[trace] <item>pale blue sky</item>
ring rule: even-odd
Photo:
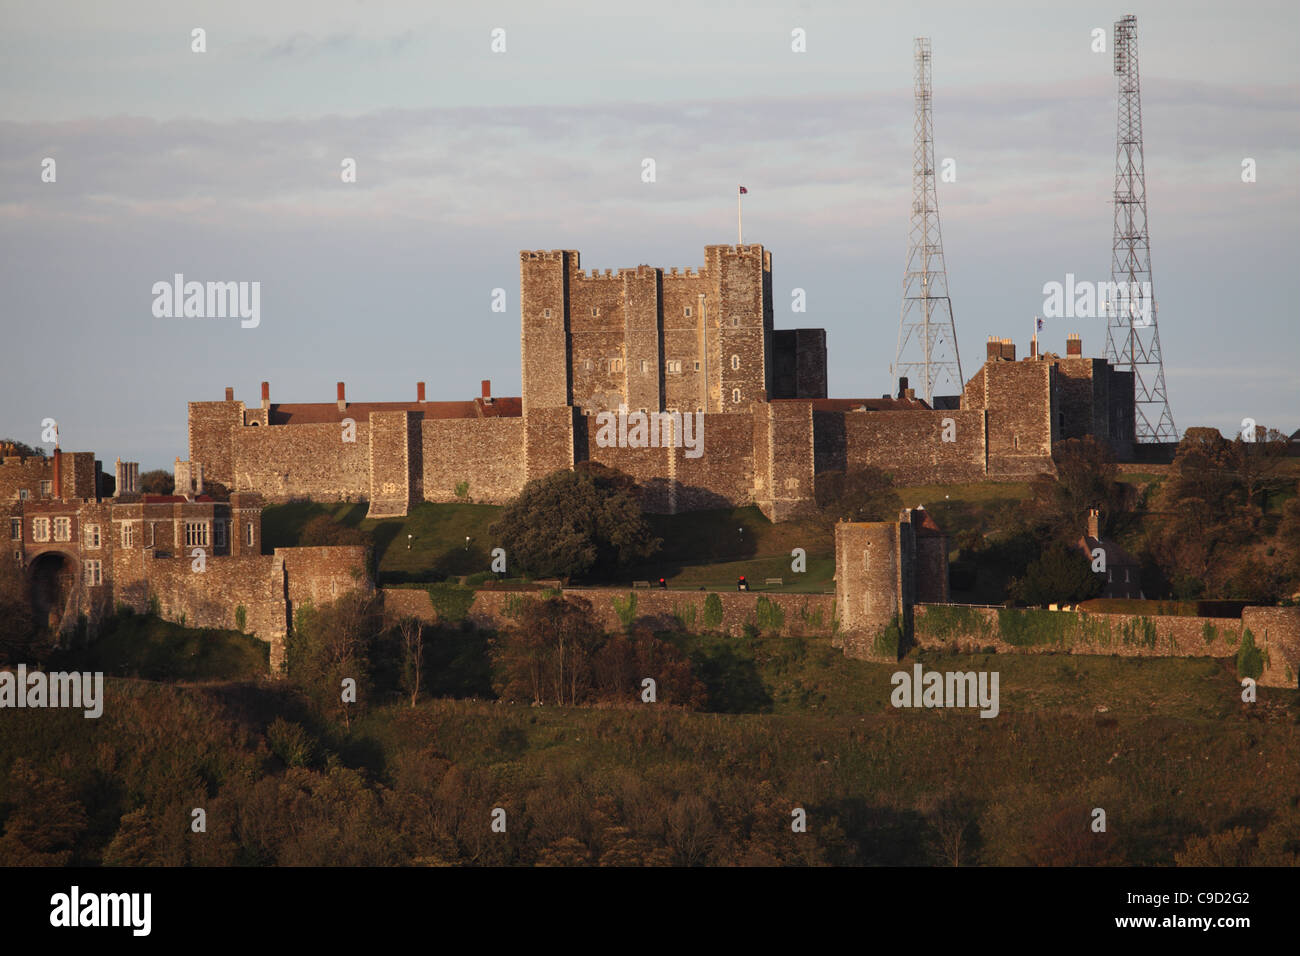
[[[987,4],[711,3],[83,3],[0,3],[0,276],[4,291],[0,433],[35,443],[42,417],[58,418],[65,447],[162,467],[186,452],[186,400],[220,398],[226,385],[251,404],[267,378],[275,401],[331,401],[340,378],[354,400],[413,399],[416,380],[427,380],[430,398],[467,399],[490,377],[496,394],[519,394],[518,249],[579,248],[585,267],[702,265],[704,244],[735,241],[735,185],[747,185],[745,237],[772,249],[777,326],[828,329],[831,395],[856,398],[886,392],[897,328],[910,199],[912,37],[932,37],[937,155],[957,160],[958,181],[938,187],[949,278],[965,374],[979,368],[987,335],[1013,336],[1022,352],[1046,281],[1109,278],[1115,98],[1110,56],[1090,52],[1090,31],[1131,12],[1138,16],[1154,282],[1171,401],[1178,428],[1210,424],[1230,432],[1246,417],[1290,431],[1300,426],[1297,244],[1300,211],[1300,14],[1292,3]],[[261,281],[262,324],[153,318],[151,286],[178,271],[192,279]],[[1061,351],[1067,331],[1081,333],[1086,354],[1102,354],[1102,320],[1049,322],[1046,345]],[[208,53],[190,53],[191,28],[206,28]],[[357,159],[359,182],[340,183],[342,158]],[[790,313],[792,288],[807,289],[808,313]],[[1258,183],[1240,183],[1242,158],[1258,161]],[[58,183],[39,181],[44,156],[57,159]],[[808,53],[790,52],[792,28],[807,30]],[[490,312],[492,288],[507,289],[507,313]],[[506,29],[507,53],[490,52],[492,28]],[[640,182],[642,158],[657,160],[657,182]]]

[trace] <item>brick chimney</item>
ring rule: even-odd
[[[1001,341],[991,336],[988,338],[987,347],[986,360],[990,361],[1001,359]]]
[[[1099,520],[1100,516],[1098,508],[1091,508],[1088,514],[1088,528],[1087,533],[1089,538],[1096,539],[1100,539],[1100,533]]]
[[[341,381],[337,383],[337,407],[339,411],[345,410],[347,405],[345,394],[345,383]]]
[[[908,390],[908,378],[904,376],[898,379],[898,398],[902,399],[907,396]]]
[[[53,451],[53,480],[52,485],[54,499],[62,499],[61,460],[61,449],[56,445]]]
[[[1008,361],[1016,361],[1016,347],[1014,341],[1009,338],[1003,338],[1000,343],[1002,359]]]
[[[261,408],[265,410],[269,409],[270,400],[269,391],[269,383],[265,381],[261,383]]]
[[[481,396],[484,404],[491,404],[493,400],[491,394],[490,380],[481,380]]]
[[[1067,336],[1066,345],[1066,352],[1067,356],[1082,357],[1082,345],[1080,336],[1076,333],[1072,333]]]
[[[225,401],[230,402],[234,400],[234,389],[231,387],[225,387]]]
[[[422,381],[417,383],[417,401],[421,403],[426,402],[426,383]]]

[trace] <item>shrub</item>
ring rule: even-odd
[[[619,619],[625,629],[630,628],[636,616],[637,597],[635,593],[629,592],[625,598],[613,597],[612,603]]]
[[[1256,680],[1262,675],[1264,667],[1264,659],[1260,649],[1256,646],[1253,635],[1249,628],[1246,628],[1243,633],[1240,647],[1236,657],[1237,674],[1239,679],[1248,677]]]
[[[246,628],[247,618],[247,610],[245,606],[241,605],[236,607],[235,618],[237,628],[240,632],[244,632]]]
[[[267,740],[270,751],[289,767],[306,767],[311,765],[315,752],[315,744],[309,734],[298,724],[277,717],[267,729]]]
[[[783,608],[777,603],[764,596],[760,596],[757,600],[755,607],[755,614],[757,626],[762,631],[778,631],[784,626],[785,614]]]
[[[475,592],[467,588],[445,584],[430,585],[427,590],[438,621],[456,623],[464,620],[475,598]]]
[[[719,595],[715,593],[709,593],[705,601],[703,612],[702,622],[705,628],[716,628],[721,624],[723,617],[723,607]]]
[[[902,638],[902,632],[896,615],[884,630],[877,634],[873,642],[873,648],[876,654],[896,660],[898,659],[898,653]]]
[[[457,498],[464,499],[468,497],[469,481],[458,481],[455,486],[455,494]]]

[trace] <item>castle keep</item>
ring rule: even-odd
[[[480,397],[469,401],[427,401],[424,384],[417,383],[415,401],[350,402],[341,382],[334,403],[277,404],[263,382],[260,403],[248,406],[227,387],[224,400],[190,402],[187,473],[277,502],[294,498],[369,501],[371,516],[400,515],[420,501],[447,502],[466,495],[478,502],[505,503],[530,480],[589,459],[628,472],[643,486],[647,510],[669,513],[756,503],[771,520],[781,521],[811,506],[817,474],[869,465],[885,468],[900,482],[946,482],[1025,477],[1052,470],[1051,445],[1059,439],[1092,435],[1125,453],[1133,441],[1133,379],[1104,361],[1084,357],[1079,337],[1068,338],[1065,356],[1036,351],[1018,362],[1010,340],[989,340],[985,363],[958,396],[936,397],[932,408],[901,380],[896,394],[873,398],[827,398],[826,335],[821,329],[776,330],[773,321],[771,253],[759,245],[710,245],[700,269],[634,268],[584,272],[576,250],[520,252],[522,397],[495,397],[486,381]],[[703,415],[703,454],[689,458],[682,447],[623,448],[597,442],[597,413],[622,410]]]

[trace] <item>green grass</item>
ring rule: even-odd
[[[296,502],[287,504],[267,506],[263,513],[263,539],[265,548],[297,546],[303,525],[318,515],[325,514],[342,524],[369,532],[375,543],[380,583],[439,580],[449,576],[458,576],[491,571],[491,548],[498,546],[488,529],[503,510],[499,506],[452,503],[446,504],[420,503],[405,518],[365,519],[368,504],[327,504]]]

